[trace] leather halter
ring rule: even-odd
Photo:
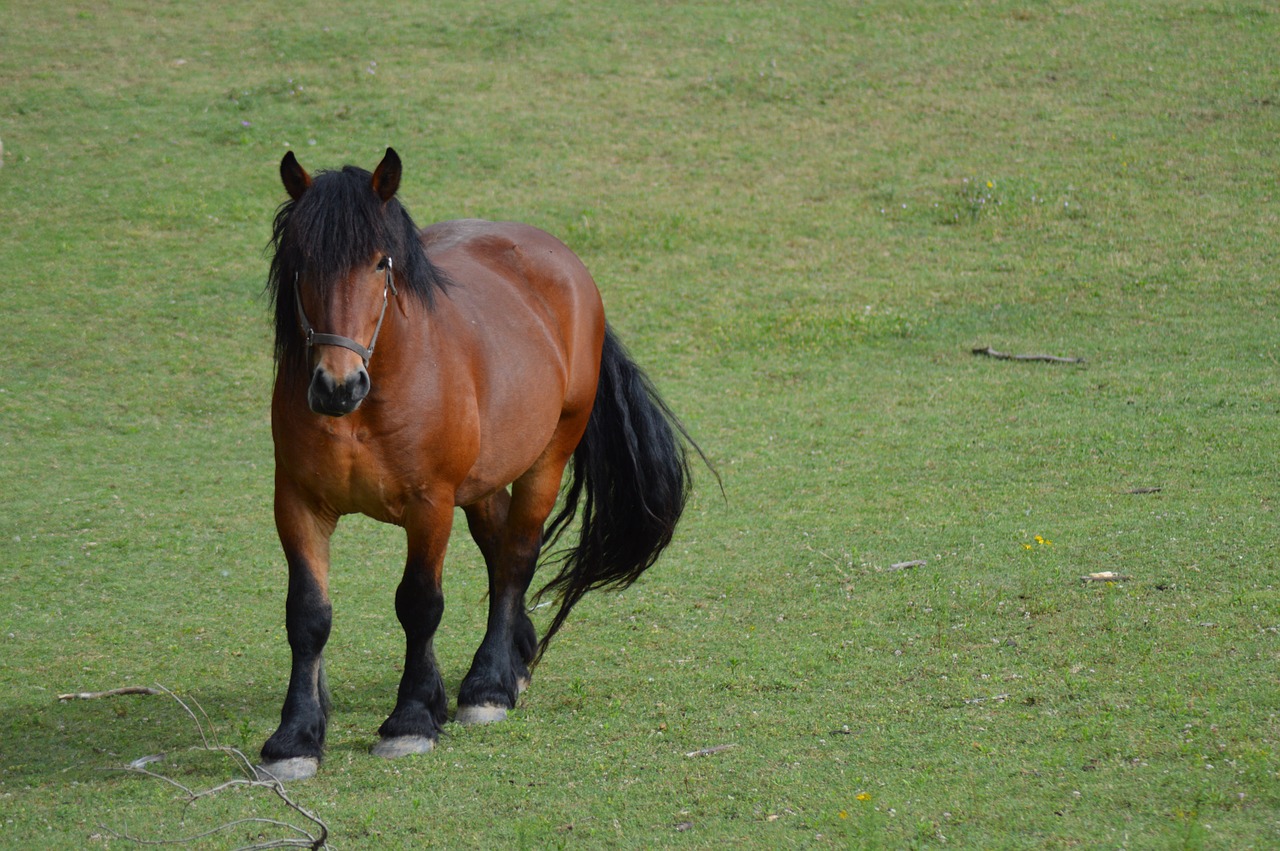
[[[382,307],[371,339],[367,348],[349,337],[333,334],[316,332],[305,314],[300,297],[298,285],[298,277],[295,272],[294,293],[298,318],[305,337],[308,354],[313,346],[325,345],[343,347],[355,352],[361,357],[366,368],[373,354],[386,312],[388,300],[388,290],[392,296],[398,295],[393,278],[393,260],[386,257],[385,280]]]

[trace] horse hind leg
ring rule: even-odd
[[[485,558],[489,577],[489,612],[486,633],[460,689],[455,720],[464,724],[486,723],[504,720],[530,682],[530,667],[537,653],[537,634],[526,610],[525,596],[535,570],[541,546],[542,527],[553,506],[560,479],[544,473],[540,476],[527,474],[515,484],[510,495],[504,490],[464,509],[472,535]]]

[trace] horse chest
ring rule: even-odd
[[[373,438],[371,430],[367,426],[341,419],[326,419],[322,426],[322,439],[311,443],[299,459],[309,469],[306,478],[320,497],[341,513],[362,513],[387,522],[396,522],[402,514],[412,484],[394,462],[398,453]]]

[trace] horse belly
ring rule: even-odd
[[[564,402],[563,379],[547,366],[532,371],[527,360],[520,372],[520,377],[509,393],[491,393],[481,412],[479,453],[473,466],[458,489],[455,499],[457,505],[466,505],[512,483],[530,469],[544,453],[552,440],[561,417]],[[540,394],[530,394],[530,387],[544,388]]]

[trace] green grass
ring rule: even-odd
[[[291,146],[308,168],[372,164],[392,144],[407,164],[401,195],[421,223],[463,215],[526,220],[566,238],[596,275],[613,323],[721,470],[727,502],[705,474],[672,550],[635,588],[581,603],[506,725],[452,730],[433,755],[387,764],[366,752],[394,699],[402,641],[391,603],[403,556],[399,530],[352,518],[335,538],[335,628],[328,655],[336,705],[321,774],[291,792],[330,825],[333,847],[1271,848],[1280,845],[1280,616],[1275,515],[1280,375],[1275,129],[1280,112],[1280,16],[1270,3],[1155,3],[429,4],[10,4],[0,9],[0,310],[6,330],[0,366],[0,847],[124,847],[105,828],[151,837],[188,835],[244,815],[286,816],[267,795],[228,792],[185,809],[170,786],[106,770],[163,750],[163,769],[190,786],[214,786],[233,772],[167,697],[57,703],[55,694],[159,682],[200,703],[223,742],[254,753],[275,726],[287,674],[283,563],[271,524],[270,337],[261,293],[280,156]],[[483,630],[483,565],[461,534],[446,569],[447,612],[436,647],[454,692]],[[998,362],[969,354],[987,344],[1003,351],[1084,356],[1083,366]],[[248,826],[207,846],[248,845],[258,833]],[[1082,584],[1080,576],[1110,569],[1131,580]]]

